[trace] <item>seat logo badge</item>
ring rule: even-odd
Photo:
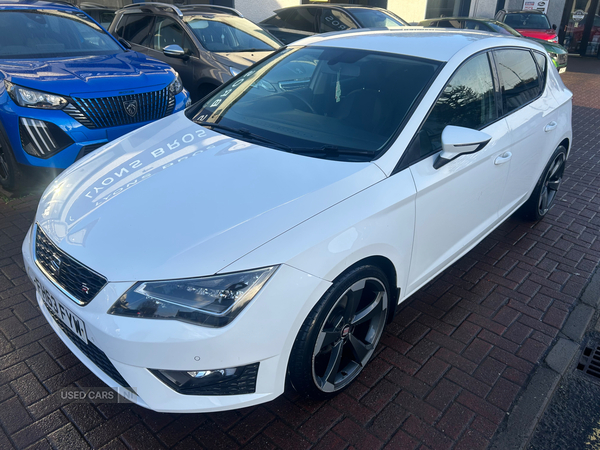
[[[82,291],[87,295],[89,294],[89,288],[84,282],[81,287]]]
[[[52,255],[52,259],[50,262],[50,266],[52,271],[55,276],[59,275],[62,262],[59,256],[55,254]]]
[[[126,113],[131,117],[135,117],[138,111],[138,104],[137,100],[126,100],[128,101],[123,101],[123,106]]]

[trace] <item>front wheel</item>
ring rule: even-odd
[[[22,180],[22,174],[19,166],[15,159],[10,145],[8,140],[4,135],[2,131],[0,131],[0,186],[9,191],[13,191],[20,187]]]
[[[288,368],[291,383],[298,392],[316,399],[323,399],[331,397],[354,381],[372,356],[382,334],[386,322],[390,298],[389,284],[385,275],[380,269],[374,266],[366,265],[352,270],[338,279],[324,295],[307,317],[301,328],[293,348]]]
[[[566,164],[567,154],[566,148],[561,145],[556,149],[545,168],[531,196],[522,208],[522,212],[525,218],[536,221],[541,220],[547,213],[555,201],[558,190],[561,184]]]

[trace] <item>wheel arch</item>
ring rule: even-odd
[[[391,298],[389,304],[387,323],[391,322],[394,317],[398,303],[400,294],[400,289],[398,286],[396,269],[392,261],[386,257],[381,255],[373,255],[357,261],[348,267],[333,280],[334,283],[340,278],[348,272],[358,267],[368,265],[376,266],[384,272],[390,285],[390,294]]]

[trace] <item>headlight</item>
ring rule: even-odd
[[[172,96],[179,94],[182,90],[183,89],[183,85],[180,78],[178,74],[177,74],[175,79],[169,86],[169,91]]]
[[[138,283],[121,296],[109,310],[108,314],[131,317],[178,320],[208,327],[223,327],[230,323],[254,297],[276,270],[278,266],[274,266],[265,268],[210,277]]]
[[[63,109],[69,102],[63,97],[26,88],[16,85],[8,81],[4,80],[6,89],[13,101],[18,105],[24,107],[46,109]]]
[[[549,56],[553,59],[557,59],[558,55],[556,53],[550,52],[549,51]]]
[[[230,68],[229,67],[230,71],[230,72],[233,77],[237,76],[241,71],[241,70],[231,67]]]
[[[550,39],[549,42],[558,43],[558,38],[557,36],[555,37]]]

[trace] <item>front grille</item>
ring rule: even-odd
[[[566,54],[558,54],[557,57],[557,61],[559,65],[564,65],[566,64],[568,59],[568,55]]]
[[[37,227],[35,245],[35,254],[36,264],[42,269],[52,282],[61,288],[71,296],[81,306],[88,304],[107,283],[106,278],[90,269],[61,250],[46,236],[39,225]]]
[[[106,142],[102,143],[96,144],[93,144],[82,147],[77,157],[76,156],[76,161],[80,159],[99,148],[106,144]]]
[[[83,341],[65,325],[61,322],[51,310],[47,309],[52,316],[55,322],[59,325],[61,329],[78,348],[85,356],[89,359],[100,369],[120,385],[125,388],[130,388],[129,385],[110,361],[104,352],[92,343],[88,341],[87,344]]]
[[[240,376],[233,379],[224,381],[209,385],[193,388],[182,389],[162,374],[159,370],[153,369],[149,369],[151,373],[172,389],[181,394],[188,395],[196,395],[215,396],[251,394],[256,392],[256,385],[259,363],[255,363],[244,367]]]
[[[72,102],[62,110],[87,128],[105,128],[156,120],[172,114],[175,106],[175,97],[169,93],[169,88],[167,87],[162,90],[151,92],[110,97],[96,98],[87,98],[71,97]]]

